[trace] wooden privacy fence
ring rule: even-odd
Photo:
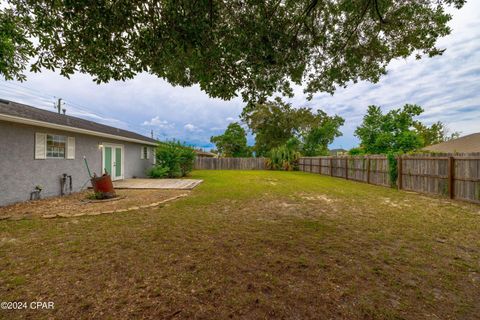
[[[438,195],[450,198],[480,203],[480,154],[422,154],[397,157],[397,179],[395,183],[399,189]],[[388,159],[384,156],[341,156],[339,157],[302,157],[299,161],[300,171],[316,173],[384,186],[391,186]]]
[[[398,179],[397,183],[399,188],[418,192],[435,194],[451,198],[456,199],[480,203],[480,154],[444,155],[425,155],[403,156],[398,159]]]
[[[220,170],[265,170],[266,168],[265,162],[266,158],[216,158],[200,157],[196,157],[194,164],[194,169]]]
[[[299,167],[301,171],[316,173],[344,178],[350,180],[360,181],[372,184],[386,186],[390,186],[390,180],[388,172],[388,159],[384,156],[371,156],[367,157],[357,156],[348,157],[344,156],[337,157],[303,157],[299,159]]]

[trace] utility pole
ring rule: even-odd
[[[57,104],[58,114],[61,114],[61,108],[62,102],[62,98],[59,98]]]
[[[154,133],[152,128],[151,130],[151,137],[153,140],[154,137]]]

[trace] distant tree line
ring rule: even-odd
[[[251,147],[247,145],[247,133],[240,123],[231,123],[223,134],[211,137],[211,142],[215,144],[219,155],[226,157],[242,157],[254,155],[260,157],[280,158],[278,167],[293,167],[290,160],[295,159],[300,155],[312,156],[328,154],[328,145],[332,143],[334,139],[342,134],[339,129],[344,122],[343,118],[336,115],[330,116],[321,110],[314,111],[309,107],[294,108],[291,104],[283,102],[280,98],[257,104],[253,107],[246,107],[241,116],[242,121],[255,136],[255,144]],[[283,159],[287,159],[287,163],[283,164]]]
[[[216,145],[216,152],[225,157],[248,157],[253,155],[270,158],[269,163],[272,168],[290,170],[296,168],[297,161],[300,156],[320,156],[329,154],[328,146],[338,137],[342,135],[340,128],[344,123],[344,119],[337,115],[330,116],[321,110],[314,111],[310,108],[305,107],[295,108],[290,104],[277,99],[245,107],[240,117],[242,122],[255,137],[255,142],[253,146],[247,146],[247,130],[238,122],[230,123],[223,134],[211,137],[211,142]],[[393,109],[384,114],[379,106],[370,105],[362,123],[355,131],[355,135],[360,139],[360,146],[349,151],[349,155],[370,154],[388,154],[393,155],[414,151],[430,145],[449,140],[459,136],[458,132],[450,133],[442,122],[437,122],[429,126],[416,119],[424,110],[418,105],[406,104],[403,108]]]

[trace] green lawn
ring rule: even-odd
[[[338,318],[351,319],[478,319],[480,312],[480,206],[452,202],[365,184],[300,172],[242,171],[195,171],[192,177],[206,180],[189,196],[160,208],[116,214],[65,219],[9,221],[0,221],[0,301],[54,301],[54,311],[0,311],[2,318],[84,318],[219,319],[223,318],[274,319]]]

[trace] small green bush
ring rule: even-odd
[[[147,171],[147,175],[151,178],[163,178],[167,176],[168,176],[168,174],[169,168],[167,167],[158,166],[156,165]]]
[[[355,147],[357,148],[353,148],[348,151],[348,155],[353,155],[351,156],[360,155],[365,155],[365,151],[364,149],[360,147]]]
[[[105,198],[103,193],[101,192],[95,192],[87,194],[86,198],[90,200],[103,200]]]
[[[295,149],[295,144],[286,142],[288,143],[284,145],[273,149],[269,153],[269,157],[266,162],[267,168],[274,170],[280,170],[291,171],[299,169],[299,163],[300,153]]]
[[[149,171],[149,176],[156,178],[164,178],[162,177],[174,178],[183,177],[192,171],[195,158],[195,152],[192,148],[177,141],[170,142],[162,142],[156,149],[156,166]]]

